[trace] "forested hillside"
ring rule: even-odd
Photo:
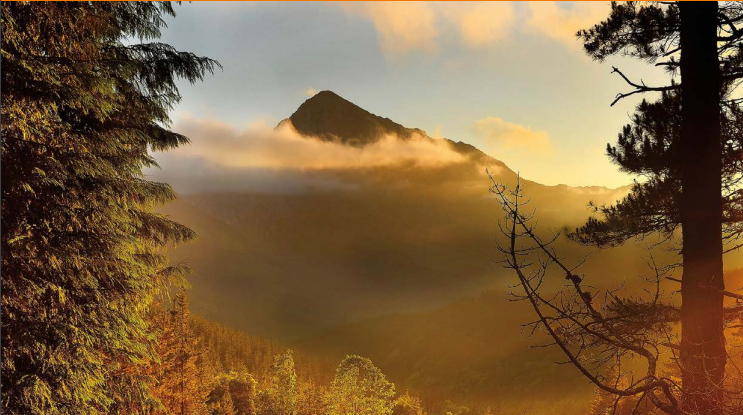
[[[0,414],[17,415],[741,415],[743,408],[743,109],[743,2],[612,2],[600,13],[583,3],[302,2],[199,4],[178,29],[171,31],[178,2],[4,2],[1,10],[0,133],[1,217]],[[616,58],[660,72],[638,80],[613,66],[612,77],[626,89],[600,82],[590,63]],[[615,94],[611,107],[635,98],[628,119],[595,117],[597,91]],[[590,147],[599,134],[622,126],[603,152],[622,174],[612,176]],[[326,88],[333,88],[373,110],[433,131],[408,127],[362,108]],[[588,55],[554,45],[579,42]],[[228,69],[211,52],[236,64]],[[210,78],[228,70],[227,81]]]
[[[562,358],[556,350],[530,347],[547,344],[548,340],[540,331],[531,336],[520,330],[523,313],[528,311],[523,303],[509,302],[505,292],[488,291],[475,298],[462,299],[434,311],[388,315],[324,331],[296,343],[295,350],[336,360],[348,353],[368,356],[398,385],[419,393],[424,402],[440,408],[447,399],[477,408],[492,407],[498,414],[541,413],[546,411],[541,402],[535,402],[522,394],[524,390],[539,390],[541,396],[550,402],[549,413],[559,414],[584,413],[589,407],[591,387],[576,371],[564,371],[554,363]]]
[[[409,415],[478,413],[444,399],[439,395],[425,404],[415,395],[393,384],[369,359],[356,355],[346,355],[334,361],[306,353],[297,354],[279,344],[232,329],[191,314],[185,292],[181,291],[151,316],[158,338],[156,348],[161,357],[159,361],[150,361],[142,376],[151,376],[154,396],[163,406],[153,408],[155,413],[172,414],[249,415],[338,415],[345,414],[390,415],[404,414]]]

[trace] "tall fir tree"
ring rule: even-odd
[[[149,181],[142,175],[142,168],[157,165],[148,151],[162,151],[187,143],[187,138],[168,129],[168,112],[180,99],[176,83],[178,77],[196,83],[219,64],[156,41],[164,24],[163,15],[175,15],[171,3],[147,2],[89,2],[41,3],[11,2],[2,6],[1,134],[2,138],[2,412],[8,415],[105,413],[115,402],[107,388],[126,388],[131,382],[119,367],[153,359],[152,334],[145,317],[155,293],[181,270],[170,265],[158,249],[169,243],[179,243],[193,239],[193,231],[153,211],[153,207],[174,198],[173,190],[166,184]],[[142,405],[151,405],[151,396],[141,390]]]
[[[157,378],[158,384],[154,391],[156,396],[163,405],[162,414],[167,415],[191,415],[206,414],[208,397],[212,389],[212,374],[205,370],[208,366],[204,361],[206,353],[202,347],[198,338],[194,335],[191,323],[189,307],[186,292],[182,290],[175,295],[172,307],[164,321],[165,325],[159,336],[158,350],[160,355],[159,372]]]
[[[616,205],[600,208],[603,218],[591,220],[574,235],[582,242],[600,245],[617,245],[630,238],[658,232],[670,237],[681,226],[683,277],[681,283],[681,341],[678,346],[682,375],[682,393],[679,411],[685,413],[718,415],[725,412],[724,383],[725,366],[723,240],[737,240],[743,232],[741,210],[741,132],[739,100],[733,97],[743,70],[741,48],[743,7],[735,3],[659,3],[643,4],[631,2],[620,4],[613,3],[609,18],[590,29],[579,32],[589,56],[602,60],[610,55],[624,54],[653,62],[680,76],[681,83],[655,87],[632,81],[619,70],[614,69],[634,90],[618,95],[617,99],[644,92],[660,91],[664,94],[656,104],[642,103],[630,126],[624,128],[615,147],[609,145],[609,155],[625,170],[647,176],[647,180],[635,185],[631,194]]]
[[[729,388],[730,380],[726,375],[725,326],[741,317],[738,307],[725,307],[723,296],[740,297],[724,290],[723,267],[723,241],[736,239],[743,235],[740,205],[741,188],[740,103],[735,90],[743,76],[743,6],[739,3],[656,2],[650,3],[613,3],[609,18],[589,29],[578,32],[589,55],[599,60],[619,54],[652,62],[681,77],[661,86],[649,86],[641,81],[633,81],[617,68],[613,69],[632,89],[617,95],[614,102],[639,93],[661,92],[658,103],[641,103],[630,125],[622,130],[617,147],[609,146],[609,154],[624,169],[647,177],[635,186],[629,196],[615,205],[599,207],[602,217],[592,219],[572,235],[579,241],[600,246],[618,245],[633,237],[644,237],[657,232],[669,238],[681,235],[682,280],[670,278],[681,284],[681,304],[662,292],[669,270],[651,261],[655,281],[653,290],[624,296],[610,290],[603,299],[556,252],[551,243],[535,232],[536,226],[524,209],[524,193],[519,183],[513,190],[494,181],[491,190],[506,213],[503,231],[510,239],[498,248],[506,255],[504,263],[516,273],[524,293],[515,297],[528,302],[539,319],[530,326],[543,328],[574,366],[599,389],[622,400],[633,399],[651,403],[659,411],[674,415],[717,415],[740,412],[740,391]],[[617,384],[595,372],[616,360],[641,362],[642,377],[628,385]],[[553,267],[569,281],[554,295],[546,295],[540,288]],[[660,363],[671,359],[679,368],[681,383]]]
[[[255,403],[256,397],[256,382],[252,376],[246,372],[236,372],[232,371],[217,376],[214,380],[214,385],[208,397],[208,405],[211,407],[221,407],[221,402],[225,399],[223,395],[228,395],[235,415],[256,415],[256,409]]]

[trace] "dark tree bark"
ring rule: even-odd
[[[717,47],[717,15],[718,7],[716,2],[681,2],[679,6],[681,17],[680,42],[681,46],[682,114],[681,143],[682,193],[680,207],[683,238],[682,327],[681,356],[683,399],[682,410],[687,413],[703,415],[723,414],[723,380],[726,361],[725,340],[723,329],[723,292],[724,288],[721,232],[722,224],[721,181],[720,74]]]

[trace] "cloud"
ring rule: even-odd
[[[534,154],[543,155],[551,154],[553,150],[547,133],[543,131],[532,130],[530,126],[524,126],[506,121],[497,117],[487,117],[475,122],[475,131],[479,134],[487,139],[489,143],[497,149],[527,151]]]
[[[530,16],[526,22],[526,27],[545,36],[576,48],[580,47],[580,43],[576,37],[576,32],[581,29],[588,28],[606,18],[610,9],[609,2],[529,2]]]
[[[439,139],[444,137],[442,133],[442,129],[441,125],[437,125],[435,129],[431,135],[431,137]]]
[[[395,57],[418,49],[431,54],[438,52],[438,41],[441,34],[441,27],[446,25],[455,27],[464,43],[469,46],[478,46],[492,43],[507,37],[512,30],[515,20],[513,4],[502,2],[475,2],[447,3],[425,2],[381,2],[370,2],[336,3],[349,14],[370,19],[373,23],[379,36],[381,49],[386,56]]]
[[[336,3],[349,14],[367,18],[372,21],[378,34],[382,52],[389,58],[415,50],[421,50],[433,54],[439,50],[435,39],[440,35],[436,22],[436,17],[431,5],[425,2],[402,2],[380,1],[378,2],[342,2]]]
[[[310,88],[306,89],[305,94],[309,97],[310,97],[314,96],[317,92],[318,91],[314,88],[312,87],[308,87]]]
[[[490,44],[507,38],[512,32],[515,21],[514,6],[509,2],[482,2],[462,3],[445,3],[440,5],[441,15],[458,27],[462,41],[468,46],[480,46]]]
[[[401,140],[391,135],[386,136],[374,143],[361,148],[342,144],[304,137],[286,125],[275,129],[262,122],[251,123],[246,129],[241,131],[232,126],[213,119],[198,119],[185,117],[176,126],[176,130],[190,137],[193,142],[191,146],[185,146],[171,152],[179,155],[203,158],[212,163],[228,167],[249,168],[312,170],[353,168],[386,166],[403,163],[412,163],[422,166],[445,164],[462,160],[462,156],[451,149],[447,142],[433,141],[422,136],[415,136],[408,140]]]
[[[191,138],[191,144],[155,155],[162,169],[146,172],[155,179],[172,183],[177,191],[184,193],[203,191],[247,191],[296,192],[309,189],[352,190],[355,185],[347,172],[397,167],[429,169],[443,167],[465,161],[466,157],[452,149],[448,142],[417,135],[405,141],[390,135],[361,148],[302,136],[287,124],[275,129],[263,122],[255,122],[242,130],[214,119],[199,119],[183,115],[173,129]]]
[[[386,57],[394,57],[418,50],[433,54],[438,52],[440,43],[449,28],[458,34],[461,41],[466,47],[479,47],[499,42],[510,37],[536,33],[574,48],[580,47],[574,34],[580,29],[589,27],[607,17],[610,8],[608,2],[528,2],[518,13],[512,2],[341,2],[335,3],[350,15],[363,17],[372,21],[378,34],[381,48]],[[516,25],[518,19],[523,20],[524,24]]]

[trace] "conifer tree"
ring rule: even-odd
[[[255,402],[256,398],[256,387],[257,383],[251,374],[243,371],[235,375],[234,379],[229,384],[229,390],[235,405],[237,415],[256,415],[256,410]]]
[[[259,399],[259,413],[262,415],[297,415],[297,377],[294,366],[293,352],[288,349],[285,353],[275,356],[274,361],[269,370],[268,378],[266,387],[260,392]]]
[[[210,413],[213,415],[236,415],[238,414],[233,403],[229,389],[223,393],[218,406],[217,410]]]
[[[152,337],[145,317],[154,293],[181,270],[170,265],[158,249],[166,244],[193,239],[193,231],[151,210],[155,206],[175,197],[169,185],[148,181],[142,174],[142,168],[156,165],[148,150],[161,151],[186,143],[187,138],[169,130],[168,112],[180,99],[175,81],[178,77],[195,83],[219,65],[213,60],[177,50],[156,40],[164,24],[163,15],[174,15],[171,3],[147,2],[120,2],[41,3],[13,2],[2,6],[1,134],[2,138],[2,412],[9,415],[106,413],[114,402],[106,390],[117,382],[123,382],[119,391],[134,383],[117,368],[153,359]],[[141,391],[143,406],[152,403],[145,390]]]
[[[398,397],[394,402],[393,408],[392,415],[423,415],[423,411],[421,402],[419,398],[415,396],[411,396],[407,391],[405,394]]]
[[[740,101],[732,97],[743,72],[739,23],[743,17],[743,7],[734,3],[694,3],[640,4],[631,2],[626,4],[614,4],[607,20],[590,29],[579,32],[588,54],[597,59],[620,53],[651,61],[680,76],[681,83],[655,87],[632,81],[615,67],[616,72],[634,88],[631,92],[618,95],[618,99],[641,92],[658,91],[665,93],[656,104],[641,103],[632,125],[625,127],[619,137],[618,147],[609,147],[609,155],[626,170],[650,176],[647,182],[635,185],[632,193],[617,205],[601,209],[604,218],[591,220],[575,234],[578,240],[598,244],[616,244],[634,236],[642,236],[659,231],[670,236],[680,224],[682,236],[681,326],[682,334],[679,350],[683,387],[680,411],[701,414],[722,414],[725,410],[723,387],[726,360],[724,326],[723,239],[734,240],[741,236],[740,139]]]
[[[393,400],[395,393],[395,386],[387,380],[385,376],[369,359],[354,355],[346,357],[338,367],[330,388],[328,411],[328,415],[391,415],[393,410]]]
[[[325,411],[327,394],[328,392],[326,387],[317,384],[311,380],[310,380],[299,383],[298,400],[298,415],[324,415]]]
[[[734,398],[740,394],[725,387],[725,325],[736,319],[737,310],[724,308],[723,262],[723,239],[740,237],[740,102],[733,93],[743,75],[742,38],[743,7],[738,3],[657,2],[653,3],[613,3],[608,19],[579,34],[589,55],[600,60],[617,53],[650,61],[681,77],[662,86],[649,86],[641,81],[633,81],[616,67],[614,71],[631,86],[630,92],[620,93],[614,101],[643,92],[661,92],[660,102],[640,104],[631,124],[622,130],[616,147],[609,145],[609,154],[625,170],[647,176],[647,180],[636,185],[630,195],[616,205],[598,208],[603,217],[590,220],[573,235],[578,241],[601,246],[620,244],[632,237],[643,237],[656,232],[671,238],[680,227],[681,235],[681,305],[661,293],[668,270],[651,262],[655,282],[649,298],[642,298],[646,293],[624,297],[610,291],[602,302],[581,276],[556,253],[549,242],[535,233],[535,226],[523,209],[522,188],[508,189],[495,183],[492,188],[507,213],[509,247],[500,246],[507,255],[506,265],[515,270],[524,291],[523,299],[531,304],[539,319],[535,326],[543,327],[574,366],[601,390],[618,398],[650,402],[657,410],[670,414],[718,415],[741,412]],[[611,361],[636,358],[645,363],[641,380],[625,385],[614,384],[596,372]],[[557,296],[546,296],[538,290],[549,268],[554,265],[568,282]],[[681,382],[676,382],[660,363],[669,358],[680,367]],[[547,262],[533,262],[532,252]],[[672,335],[680,328],[680,342]]]
[[[161,359],[160,370],[155,394],[164,407],[164,414],[171,415],[180,415],[203,414],[207,412],[206,404],[211,388],[210,375],[202,370],[204,366],[203,359],[205,354],[193,332],[190,322],[190,312],[188,306],[188,301],[184,290],[181,290],[175,297],[165,328],[161,334],[159,348]]]
[[[208,405],[211,407],[219,407],[223,399],[223,395],[229,394],[233,409],[236,415],[256,415],[256,409],[255,405],[256,395],[256,382],[251,375],[245,372],[233,372],[220,374],[213,380],[213,387],[208,397]]]

